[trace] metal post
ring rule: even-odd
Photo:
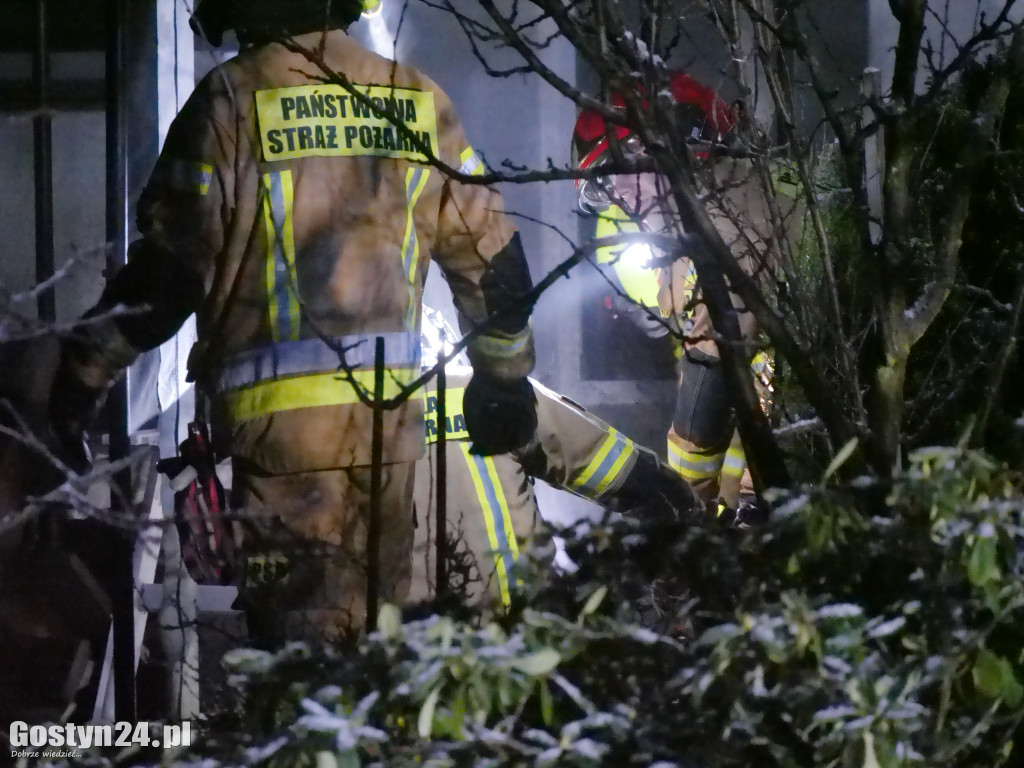
[[[873,244],[877,245],[881,237],[881,222],[883,211],[882,189],[884,180],[885,154],[883,129],[879,126],[874,133],[864,139],[864,178],[870,217],[869,224],[869,233]],[[861,93],[866,102],[863,108],[862,125],[866,125],[874,119],[873,107],[871,103],[881,98],[881,73],[877,68],[869,67],[863,71],[861,83]]]
[[[126,17],[125,0],[107,0],[106,101],[106,237],[108,244],[106,272],[109,280],[125,262],[127,250],[127,173],[124,99],[125,85],[123,75],[125,62],[123,27]],[[113,631],[114,710],[117,721],[136,721],[135,655],[134,648],[134,579],[133,566],[134,530],[113,530],[112,555],[117,563],[116,576],[112,585]],[[110,460],[117,461],[128,457],[130,448],[128,436],[128,394],[126,378],[122,377],[109,392],[107,404]],[[117,473],[111,483],[111,505],[113,515],[131,520],[133,494],[130,468]]]
[[[373,631],[376,627],[378,604],[380,573],[380,528],[382,481],[384,378],[384,338],[378,335],[375,342],[374,391],[372,435],[370,518],[368,522],[367,547],[367,578],[366,623],[367,631]]]
[[[447,567],[448,554],[447,549],[447,503],[446,474],[447,464],[446,441],[447,424],[446,405],[446,374],[443,365],[437,375],[437,404],[436,479],[436,531],[435,535],[436,553],[436,579],[435,596],[439,597],[445,594],[448,588]]]
[[[53,232],[52,147],[52,124],[49,108],[49,57],[46,9],[45,0],[37,0],[36,37],[33,59],[33,81],[37,99],[36,112],[33,120],[35,195],[36,283],[41,284],[52,277],[55,270]],[[38,318],[41,323],[53,323],[56,319],[55,288],[40,293],[37,298]]]

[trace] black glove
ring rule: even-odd
[[[53,448],[58,457],[77,473],[82,474],[90,469],[91,459],[85,437],[86,430],[94,421],[97,413],[105,398],[106,391],[88,387],[69,372],[63,363],[59,368],[50,394],[49,411],[51,438],[54,444]]]
[[[718,502],[717,518],[723,526],[745,529],[760,527],[766,524],[770,518],[771,508],[765,500],[745,495],[740,498],[735,509],[727,506],[722,501]]]
[[[640,304],[625,296],[616,294],[611,297],[612,310],[616,317],[623,316],[648,338],[655,339],[661,338],[667,335],[670,329],[667,321],[659,321],[656,307],[653,309]]]
[[[675,517],[692,517],[700,505],[689,483],[667,466],[650,450],[637,448],[637,462],[619,486],[602,498],[602,504],[621,511],[636,511],[645,508],[658,507],[672,512]]]
[[[475,373],[466,388],[463,400],[463,411],[471,443],[470,453],[487,456],[508,453],[525,446],[533,439],[537,428],[536,399],[532,386],[526,377],[508,382],[482,373]]]

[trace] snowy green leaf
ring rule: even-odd
[[[855,437],[849,440],[839,451],[833,459],[823,475],[822,480],[823,483],[830,479],[852,455],[857,448],[859,443],[859,438]]]
[[[441,690],[443,686],[443,682],[435,686],[427,697],[422,706],[419,715],[417,724],[419,736],[425,739],[429,739],[432,732],[434,715]]]
[[[592,593],[581,610],[579,617],[580,620],[596,611],[606,596],[608,591],[607,586],[602,585]]]
[[[968,565],[968,577],[974,586],[983,586],[988,583],[997,580],[999,576],[999,572],[997,564],[997,543],[995,538],[986,537],[976,539],[971,549]]]
[[[512,662],[512,667],[531,676],[542,676],[548,674],[561,662],[561,655],[553,648],[545,648],[532,654],[519,658]]]
[[[377,628],[385,639],[394,639],[400,636],[402,631],[402,624],[400,610],[394,605],[385,603],[380,609],[378,616]]]

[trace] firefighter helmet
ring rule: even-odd
[[[269,40],[282,35],[292,35],[319,29],[346,27],[358,19],[363,12],[378,13],[383,0],[291,0],[284,2],[277,0],[199,0],[189,23],[194,32],[216,46],[222,45],[224,31],[234,30],[243,38],[253,41]]]
[[[689,138],[708,142],[727,143],[736,122],[733,109],[710,88],[685,74],[676,72],[670,76],[669,90],[676,107],[676,122]],[[624,155],[632,156],[642,154],[642,144],[631,128],[624,125],[609,126],[603,115],[594,110],[584,109],[579,116],[574,129],[572,147],[573,164],[582,170],[598,166],[607,161],[610,147],[608,128],[613,127],[615,136]],[[608,183],[601,179],[578,179],[576,183],[581,206],[587,210],[600,211],[609,208]],[[618,110],[624,109],[625,101],[620,93],[612,93],[609,106]]]
[[[638,242],[628,246],[602,246],[595,251],[595,262],[616,278],[627,300],[617,294],[611,300],[613,312],[630,317],[648,336],[657,337],[667,333],[667,327],[656,320],[652,311],[658,307],[659,271],[652,263],[653,255],[649,246]],[[675,105],[675,123],[688,139],[725,144],[736,122],[732,110],[713,90],[682,73],[673,73],[669,81],[669,91]],[[595,237],[599,239],[622,233],[643,232],[650,224],[640,218],[640,189],[651,186],[638,178],[629,195],[625,194],[623,185],[616,186],[609,178],[597,177],[576,180],[579,206],[584,212],[596,214]],[[614,130],[619,151],[626,158],[642,156],[644,149],[639,137],[629,126],[609,124],[596,110],[582,110],[574,129],[572,147],[573,161],[581,170],[596,169],[610,159],[610,127]],[[609,103],[613,109],[623,110],[626,102],[620,93],[612,93]],[[636,195],[635,204],[625,198]]]

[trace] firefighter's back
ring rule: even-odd
[[[290,43],[270,43],[243,53],[204,78],[169,138],[149,199],[158,219],[161,179],[181,180],[174,163],[199,161],[198,179],[210,178],[200,196],[220,194],[219,206],[206,205],[198,229],[184,217],[178,231],[165,233],[175,253],[189,252],[188,244],[202,237],[199,253],[215,241],[220,247],[214,262],[197,265],[211,286],[199,317],[200,351],[192,360],[219,404],[219,437],[235,455],[243,455],[270,473],[301,471],[369,463],[370,410],[360,403],[355,384],[370,392],[375,336],[385,335],[388,397],[416,374],[418,313],[427,260],[435,237],[445,183],[429,160],[441,155],[459,156],[451,133],[461,134],[447,97],[425,76],[364,49],[341,30],[298,36]],[[422,453],[421,406],[417,400],[385,415],[385,462],[413,460]],[[308,380],[294,393],[277,378],[266,387],[237,370],[259,370],[290,355],[311,364],[296,374],[332,374],[319,401]],[[349,384],[332,375],[340,368],[351,373]]]

